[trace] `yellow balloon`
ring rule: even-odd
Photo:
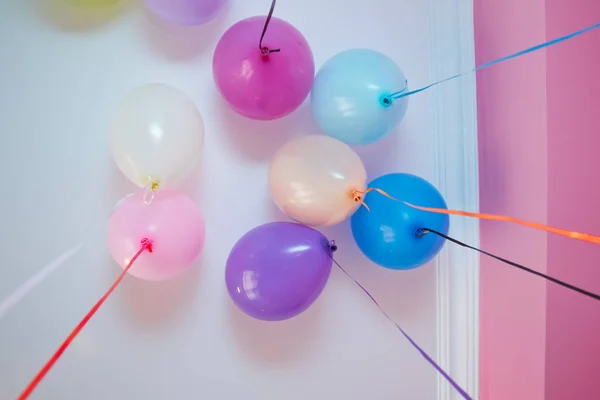
[[[100,7],[111,6],[119,2],[121,0],[63,0],[66,1],[66,2],[76,6],[87,7]]]
[[[269,170],[269,185],[272,199],[281,211],[297,222],[311,226],[330,226],[341,222],[353,214],[360,205],[353,197],[353,193],[366,191],[367,175],[364,165],[359,157],[350,146],[332,137],[323,135],[311,135],[299,138],[287,143],[276,153],[271,162]]]

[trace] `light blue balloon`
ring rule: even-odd
[[[316,75],[311,94],[312,111],[316,121],[324,132],[350,145],[367,144],[380,140],[396,128],[406,113],[408,102],[408,96],[393,100],[389,97],[392,93],[408,89],[405,76],[398,66],[388,57],[381,53],[370,49],[352,49],[341,52],[327,61]]]
[[[420,237],[416,233],[418,228],[428,228],[446,235],[449,229],[449,216],[415,209],[401,202],[392,200],[374,191],[366,196],[364,200],[371,212],[362,206],[351,218],[352,233],[359,248],[370,260],[379,265],[391,269],[404,270],[416,268],[430,261],[436,256],[443,246],[445,239],[431,232]],[[396,199],[420,206],[447,209],[446,203],[437,189],[427,181],[414,175],[402,173],[393,173],[379,177],[369,184],[369,188],[379,188]]]

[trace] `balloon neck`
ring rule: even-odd
[[[385,94],[380,97],[379,101],[382,106],[386,108],[391,106],[393,102],[393,98],[389,95]]]
[[[150,205],[154,199],[155,193],[159,188],[160,186],[160,182],[157,178],[148,177],[148,182],[146,186],[143,198],[144,203],[148,205]]]
[[[330,240],[328,244],[329,251],[330,250],[333,254],[333,252],[337,251],[338,248],[335,242],[335,240]]]
[[[366,191],[362,191],[355,189],[351,191],[351,196],[353,200],[354,201],[361,204],[363,206],[369,211],[370,211],[370,209],[364,201],[364,198],[368,192],[372,191],[374,189],[367,189]]]

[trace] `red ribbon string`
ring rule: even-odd
[[[128,271],[140,255],[146,250],[152,253],[152,242],[146,238],[141,241],[142,246],[129,262],[120,275],[111,286],[73,330],[57,350],[27,386],[19,396],[17,400],[23,400],[27,399],[62,355],[76,337],[106,300],[121,282]]]

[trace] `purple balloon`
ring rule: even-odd
[[[189,26],[202,24],[210,20],[216,16],[227,0],[144,0],[145,4],[154,14],[167,21],[178,25]]]
[[[268,321],[278,321],[291,318],[305,311],[317,298],[325,287],[332,268],[332,250],[326,237],[319,232],[307,226],[288,222],[275,222],[262,225],[248,232],[235,244],[228,258],[226,268],[226,286],[233,301],[243,312],[257,319]]]

